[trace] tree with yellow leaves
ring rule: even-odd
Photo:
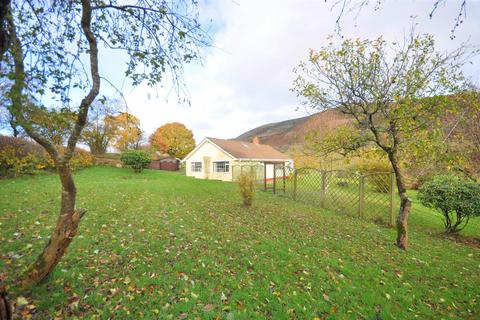
[[[140,127],[140,120],[133,115],[126,112],[122,112],[115,116],[109,116],[105,118],[105,124],[109,127],[114,128],[113,143],[114,146],[121,151],[136,149],[138,149],[140,145],[143,133]]]

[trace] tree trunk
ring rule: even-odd
[[[27,272],[27,276],[22,284],[27,285],[37,283],[43,280],[50,274],[66,251],[77,231],[79,223],[85,211],[75,209],[76,189],[69,163],[73,155],[76,144],[86,123],[90,106],[98,94],[100,87],[100,76],[98,70],[98,54],[97,41],[91,27],[92,8],[90,0],[82,0],[82,11],[81,26],[89,46],[90,67],[92,80],[92,86],[86,96],[81,100],[75,125],[69,139],[63,156],[61,156],[53,142],[35,130],[32,122],[24,116],[25,106],[23,91],[26,87],[23,49],[21,41],[16,32],[16,27],[12,12],[11,3],[7,1],[6,21],[8,26],[9,35],[11,39],[10,45],[15,69],[14,81],[10,92],[12,103],[8,110],[15,116],[15,121],[25,130],[27,134],[44,148],[54,160],[59,174],[62,187],[61,205],[60,214],[54,232],[40,255]]]
[[[55,229],[51,237],[44,248],[42,252],[34,263],[27,272],[27,276],[24,281],[24,285],[36,284],[44,279],[50,274],[66,251],[77,231],[80,220],[85,213],[85,210],[75,210],[76,190],[71,170],[68,163],[63,162],[57,165],[57,169],[60,177],[62,187],[62,191],[60,215],[57,221]]]
[[[7,294],[5,288],[0,284],[0,320],[11,320],[12,318],[12,308],[7,298]]]
[[[411,201],[408,197],[406,191],[403,174],[402,173],[395,153],[391,152],[393,153],[389,153],[389,159],[391,163],[393,169],[395,173],[398,192],[400,199],[400,207],[399,214],[396,221],[397,234],[396,245],[400,248],[406,250],[408,246],[408,219],[411,208]]]

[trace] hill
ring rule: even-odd
[[[315,129],[321,130],[325,133],[329,132],[341,126],[348,124],[351,120],[346,116],[335,110],[327,110],[304,117],[268,124],[255,128],[240,135],[234,140],[247,141],[252,141],[253,137],[258,137],[261,143],[270,145],[284,151],[293,145],[303,143],[305,136],[310,130]]]

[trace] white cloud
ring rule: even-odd
[[[159,126],[167,122],[180,121],[193,130],[197,140],[207,136],[226,138],[234,137],[254,127],[270,122],[303,116],[302,112],[294,111],[300,102],[290,90],[294,78],[293,69],[307,54],[308,48],[318,48],[327,42],[326,38],[334,32],[337,10],[331,10],[332,1],[312,0],[290,0],[234,1],[216,0],[201,4],[201,11],[206,21],[210,16],[214,22],[212,30],[216,31],[213,42],[214,48],[206,49],[204,67],[186,67],[186,77],[191,95],[191,107],[176,105],[176,99],[165,102],[166,89],[154,90],[143,85],[125,94],[131,111],[140,118],[142,126],[147,133],[151,133]],[[428,16],[434,1],[385,1],[379,10],[374,10],[372,6],[364,8],[355,23],[353,14],[345,16],[342,22],[343,36],[348,37],[372,38],[382,35],[387,39],[401,41],[412,25],[411,15],[417,15],[417,32],[435,33],[441,50],[451,50],[468,38],[473,45],[480,45],[480,31],[476,24],[480,15],[480,2],[469,2],[467,21],[457,30],[455,41],[450,39],[450,33],[458,8],[456,3],[450,3],[439,9],[432,20]],[[478,83],[479,59],[475,59],[475,64],[464,71]]]

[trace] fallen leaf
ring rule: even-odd
[[[16,301],[17,305],[20,306],[26,305],[28,304],[28,300],[24,297],[23,296],[19,296]]]
[[[207,304],[203,307],[203,311],[206,312],[211,312],[209,311],[213,310],[214,306],[211,304]]]

